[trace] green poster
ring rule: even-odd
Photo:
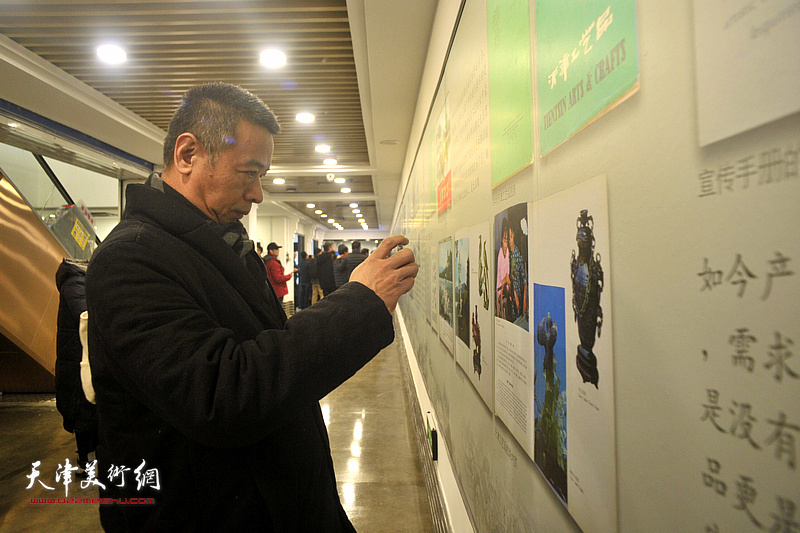
[[[627,94],[638,88],[638,60],[635,0],[537,0],[536,7],[537,75],[541,147],[542,156],[559,145]]]
[[[533,158],[532,125],[532,96],[530,40],[530,20],[528,0],[487,0],[488,28],[489,88],[491,156],[491,176],[493,188],[532,163]]]

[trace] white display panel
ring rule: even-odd
[[[800,4],[795,0],[694,0],[694,13],[699,141],[701,147],[788,115],[800,110],[800,62],[797,57],[800,50]]]
[[[456,362],[465,372],[474,371],[471,346],[472,342],[471,323],[472,305],[471,296],[470,255],[470,233],[469,228],[464,228],[455,234],[453,245],[454,249],[454,294],[455,348]]]
[[[494,398],[493,394],[494,372],[493,327],[493,297],[494,291],[489,260],[491,256],[491,223],[487,222],[470,227],[470,304],[471,308],[470,317],[470,355],[465,362],[464,370],[468,375],[472,383],[489,409],[493,411]]]
[[[537,382],[537,405],[541,406],[546,418],[563,424],[559,442],[552,442],[553,438],[536,438],[535,463],[579,523],[589,523],[599,531],[616,531],[616,463],[614,390],[613,307],[606,178],[601,175],[537,202],[534,283],[534,306]],[[544,364],[545,346],[555,340],[553,363]],[[555,450],[564,455],[556,458],[558,466],[553,465]],[[536,433],[549,436],[552,430]],[[562,335],[564,344],[557,344]],[[548,317],[553,325],[548,327]]]
[[[439,242],[437,250],[438,263],[437,268],[437,279],[439,336],[442,343],[447,349],[450,354],[454,353],[455,322],[454,281],[454,266],[453,239],[449,237]]]
[[[528,284],[529,277],[528,240],[529,221],[527,203],[521,203],[495,214],[493,233],[495,268],[494,300],[495,306],[495,407],[497,415],[505,424],[529,456],[533,457],[533,397],[534,391],[533,352],[531,343]]]

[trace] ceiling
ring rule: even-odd
[[[319,209],[351,231],[361,228],[348,204],[356,202],[371,230],[388,230],[396,200],[436,5],[434,0],[383,1],[355,0],[237,0],[148,2],[143,0],[105,1],[4,0],[0,5],[0,33],[164,131],[185,90],[199,82],[223,81],[243,86],[263,99],[279,117],[283,131],[276,139],[273,168],[262,183],[270,204],[295,210],[324,225],[326,220],[312,211]],[[112,67],[97,60],[96,46],[106,43],[120,44],[127,52],[127,62]],[[259,64],[260,51],[277,47],[288,56],[287,66],[271,70]],[[305,125],[294,119],[298,112],[312,112],[315,122]],[[321,142],[332,147],[328,155],[314,150]],[[335,166],[322,165],[326,156],[338,160]],[[276,176],[285,179],[284,185],[271,183]],[[339,191],[343,186],[352,189],[347,195]],[[345,183],[334,183],[333,178],[345,178]]]

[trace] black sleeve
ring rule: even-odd
[[[72,316],[77,322],[81,313],[87,309],[85,290],[85,277],[82,275],[72,275],[61,285],[60,292]]]
[[[216,321],[202,293],[164,264],[165,258],[128,241],[94,256],[87,278],[92,366],[98,358],[126,394],[131,394],[155,414],[200,444],[220,447],[249,445],[280,429],[281,424],[312,402],[318,401],[351,376],[394,339],[392,318],[383,301],[371,290],[358,283],[350,283],[317,304],[290,318],[283,328],[267,329],[244,339]],[[99,403],[103,399],[100,375],[94,379]],[[241,320],[253,320],[246,313]]]

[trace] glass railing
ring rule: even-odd
[[[0,143],[0,169],[47,227],[69,256],[78,259],[89,259],[97,244],[97,237],[91,220],[91,216],[85,206],[75,204],[57,180],[49,174],[50,170],[43,158],[23,149]]]

